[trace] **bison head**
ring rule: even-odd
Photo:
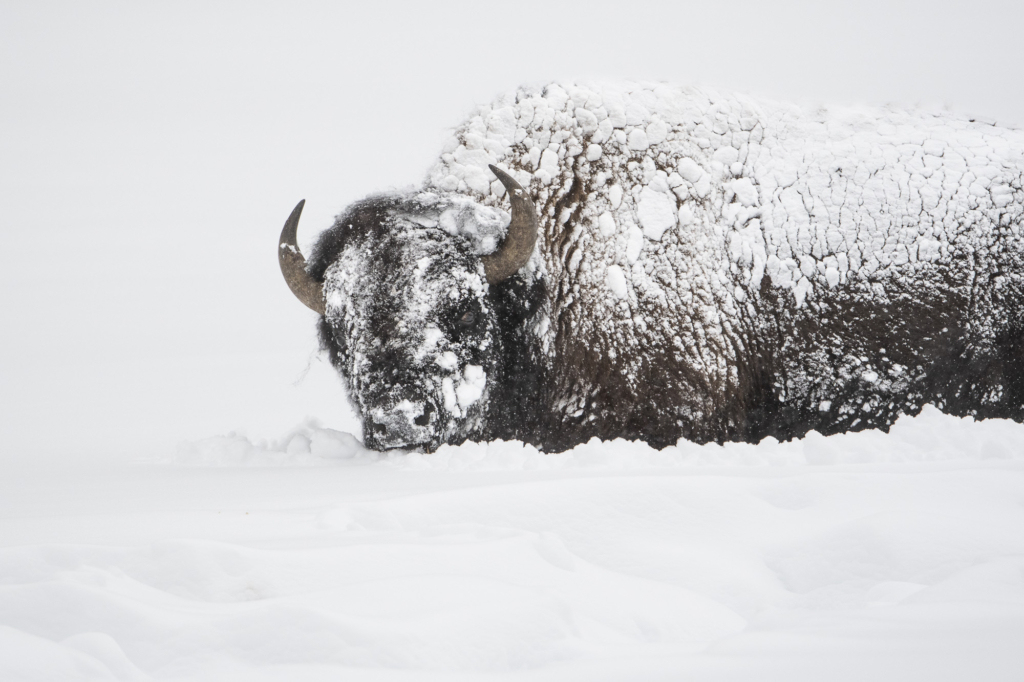
[[[530,259],[537,236],[537,215],[528,194],[508,174],[491,166],[511,197],[512,216],[503,245],[492,253],[495,239],[486,237],[487,228],[500,229],[502,214],[462,197],[443,197],[428,193],[370,198],[351,206],[319,240],[308,267],[295,242],[302,201],[285,224],[280,240],[279,259],[286,281],[299,300],[321,315],[320,339],[345,381],[349,396],[362,418],[365,445],[377,449],[421,447],[430,452],[445,442],[460,442],[480,427],[487,410],[489,383],[495,377],[501,352],[496,311],[490,303],[490,288],[515,274]]]

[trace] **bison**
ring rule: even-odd
[[[517,439],[553,453],[595,438],[640,439],[659,449],[683,438],[697,442],[796,438],[813,429],[826,434],[888,426],[930,402],[953,415],[1024,419],[1024,243],[1022,239],[1024,133],[952,114],[863,108],[806,109],[701,89],[649,84],[587,86],[554,84],[520,89],[482,107],[457,129],[420,189],[374,195],[347,208],[320,237],[307,264],[295,244],[301,202],[283,228],[279,253],[284,276],[296,296],[319,315],[319,338],[362,420],[367,447],[436,449],[468,440]]]

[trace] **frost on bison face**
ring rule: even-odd
[[[339,217],[334,229],[322,237],[312,257],[312,272],[321,289],[317,296],[323,303],[320,337],[334,364],[346,379],[348,390],[363,419],[364,441],[376,449],[420,447],[433,451],[443,442],[459,441],[481,430],[488,400],[488,377],[494,377],[500,341],[496,336],[496,310],[488,295],[488,276],[480,250],[493,251],[497,235],[506,225],[503,214],[459,197],[443,198],[429,192],[408,197],[380,196],[355,204]],[[532,206],[527,227],[536,230]]]
[[[594,437],[641,439],[659,448],[685,438],[699,442],[798,437],[813,429],[826,434],[872,427],[883,429],[929,402],[954,415],[1024,419],[1024,187],[1024,133],[949,115],[877,109],[805,109],[703,90],[654,84],[553,85],[509,93],[479,111],[458,128],[420,190],[371,197],[352,206],[321,236],[308,266],[294,243],[301,203],[283,229],[279,254],[286,279],[299,300],[320,314],[320,338],[362,418],[368,447],[433,449],[465,440],[520,439],[547,451],[564,450]]]
[[[336,366],[342,369],[364,420],[365,444],[378,449],[420,446],[433,450],[441,443],[467,435],[481,420],[488,374],[494,374],[494,311],[488,303],[486,278],[480,259],[472,253],[468,238],[444,232],[438,225],[438,210],[421,199],[408,202],[380,199],[355,206],[340,220],[348,229],[337,236],[350,241],[323,273],[326,308],[322,336]],[[357,225],[367,214],[385,223],[387,229],[377,233],[375,225]],[[321,244],[321,250],[338,248],[329,242]],[[382,220],[382,209],[392,211]]]

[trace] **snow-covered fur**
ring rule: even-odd
[[[650,84],[586,86],[552,84],[541,89],[523,88],[481,108],[457,130],[419,193],[371,198],[349,209],[322,238],[312,258],[311,273],[323,281],[327,308],[320,335],[364,420],[366,443],[372,447],[423,446],[473,439],[521,439],[551,452],[594,438],[642,439],[660,448],[683,437],[697,442],[795,437],[814,429],[826,434],[888,425],[930,402],[957,416],[1024,418],[1024,344],[1021,315],[1024,133],[950,115],[863,108],[810,110],[699,89]],[[479,259],[499,242],[508,221],[503,187],[486,168],[489,163],[505,169],[532,194],[540,216],[540,235],[532,261],[513,278],[488,288]]]

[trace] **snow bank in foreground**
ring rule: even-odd
[[[313,420],[274,441],[253,441],[243,435],[233,434],[180,444],[174,463],[205,466],[265,466],[320,465],[343,462],[365,463],[379,460],[404,469],[471,470],[551,470],[584,468],[637,469],[689,466],[780,466],[944,461],[949,460],[1024,460],[1024,426],[1007,420],[979,421],[948,416],[928,404],[917,417],[901,417],[887,434],[875,429],[826,437],[812,430],[805,438],[783,443],[769,436],[759,444],[735,443],[698,445],[682,440],[675,446],[658,451],[641,442],[618,440],[603,442],[596,439],[561,454],[544,454],[520,442],[466,443],[460,446],[442,446],[436,453],[400,452],[378,453],[366,450],[354,435],[321,427]]]
[[[0,477],[0,680],[183,680],[552,681],[662,680],[828,682],[963,682],[1018,682],[1024,678],[1024,425],[954,419],[930,410],[901,422],[888,434],[869,432],[786,443],[669,448],[660,453],[635,442],[592,443],[548,457],[515,443],[448,447],[433,455],[367,452],[351,436],[309,423],[271,443],[231,435],[183,445],[176,461],[86,468],[26,468]]]

